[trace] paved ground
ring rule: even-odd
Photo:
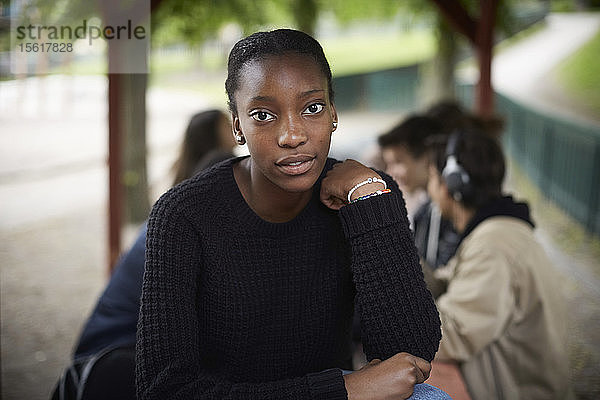
[[[83,77],[51,77],[43,79],[31,79],[18,83],[0,82],[0,274],[2,399],[46,399],[60,371],[67,362],[73,343],[82,323],[105,283],[106,249],[106,103],[106,82],[103,78]],[[600,393],[599,321],[600,299],[598,278],[588,260],[564,253],[541,227],[540,237],[565,276],[565,286],[571,311],[572,351],[577,354],[576,382],[581,393],[587,393],[589,398],[597,398]],[[149,95],[149,120],[150,176],[155,197],[169,184],[166,175],[187,120],[192,113],[207,106],[202,97],[153,89]],[[334,137],[333,154],[355,156],[372,142],[372,136],[394,123],[398,114],[340,114],[340,127]],[[562,34],[574,46],[568,34],[573,28]]]
[[[585,104],[577,104],[577,100],[565,94],[550,72],[554,67],[574,52],[600,29],[600,13],[571,13],[567,14],[551,14],[546,18],[544,27],[531,34],[526,39],[501,50],[494,57],[492,68],[492,76],[494,89],[529,107],[566,118],[574,118],[592,124],[600,124],[600,116]],[[475,82],[478,76],[476,69],[469,67],[461,71],[465,80]]]
[[[586,121],[593,124],[600,124],[600,116],[584,104],[577,104],[577,108],[572,106],[574,99],[566,96],[557,83],[551,73],[552,69],[575,51],[583,44],[594,36],[600,27],[600,13],[573,13],[571,14],[552,14],[547,17],[544,29],[539,30],[523,41],[503,50],[495,57],[492,73],[494,86],[496,90],[531,107],[554,115]]]
[[[2,144],[0,151],[0,235],[2,346],[2,392],[5,399],[45,399],[69,357],[74,340],[85,317],[89,312],[106,279],[106,199],[107,195],[106,144],[106,81],[102,78],[82,77],[51,77],[43,79],[32,79],[17,83],[2,83],[0,87],[0,140]],[[188,118],[195,110],[207,107],[201,99],[181,94],[169,94],[153,91],[150,95],[149,143],[153,156],[150,165],[150,174],[157,193],[166,183],[162,177],[167,170]]]

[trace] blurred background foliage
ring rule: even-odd
[[[339,76],[417,64],[421,64],[426,96],[430,100],[452,96],[456,63],[472,54],[467,41],[459,34],[448,26],[432,1],[406,0],[197,0],[153,0],[151,17],[152,39],[150,85],[172,85],[198,91],[204,87],[212,94],[212,86],[190,81],[183,83],[180,75],[191,72],[192,77],[223,73],[229,48],[241,37],[254,31],[284,27],[298,28],[314,35],[321,41],[332,65],[334,75]],[[534,22],[539,15],[551,11],[574,11],[600,9],[600,0],[500,0],[497,18],[497,39],[512,37]],[[26,4],[32,19],[42,14],[46,23],[59,24],[75,23],[98,14],[95,8],[102,7],[103,1],[69,0],[32,0]],[[55,65],[47,72],[81,74],[101,74],[106,72],[106,58],[78,57],[68,65]],[[586,101],[595,100],[589,89],[598,87],[590,73],[581,68],[582,74],[567,66],[561,76],[574,93],[585,92]],[[8,16],[11,0],[1,0],[0,7],[3,16],[0,20],[0,52],[6,66],[10,47]],[[477,16],[479,0],[460,0],[472,16]],[[587,51],[586,64],[599,58],[598,52]],[[0,72],[2,79],[11,79],[5,66]]]

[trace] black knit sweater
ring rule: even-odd
[[[384,177],[394,192],[347,205],[338,212],[328,209],[319,200],[320,180],[335,161],[329,159],[308,206],[296,217],[287,223],[269,223],[257,216],[245,202],[235,182],[232,166],[239,158],[226,161],[170,190],[154,206],[149,220],[146,247],[146,265],[137,338],[136,386],[139,399],[346,399],[347,395],[340,369],[350,367],[351,324],[355,298],[360,305],[364,348],[368,359],[384,359],[403,351],[431,360],[437,350],[441,334],[437,310],[423,279],[400,191],[389,177]]]

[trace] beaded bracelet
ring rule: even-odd
[[[387,188],[383,190],[379,190],[375,192],[359,197],[353,200],[351,203],[354,203],[358,201],[367,199],[373,197],[383,194],[387,193],[391,193],[391,189],[387,189]]]
[[[351,196],[355,190],[356,190],[360,187],[374,182],[378,182],[383,184],[384,186],[384,190],[387,189],[387,185],[385,181],[385,180],[376,177],[372,177],[355,185],[348,193],[347,199],[349,204],[351,201]]]

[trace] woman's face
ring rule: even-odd
[[[264,59],[251,61],[243,66],[240,72],[239,87],[234,94],[238,114],[233,116],[234,132],[240,132],[245,136],[251,157],[253,178],[259,172],[258,176],[267,180],[278,187],[289,192],[303,192],[311,190],[323,169],[328,155],[333,121],[338,121],[334,106],[330,103],[327,80],[314,60],[309,56],[298,54],[288,54],[268,57]]]

